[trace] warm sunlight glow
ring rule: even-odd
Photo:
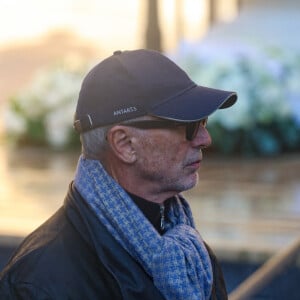
[[[163,36],[163,41],[165,49],[172,49],[176,46],[177,42],[183,39],[190,40],[194,41],[201,38],[204,34],[207,28],[207,1],[201,0],[160,0],[160,20],[161,28]]]
[[[238,13],[236,0],[219,0],[217,8],[217,14],[220,21],[229,22],[233,20],[237,15],[237,13]]]
[[[59,29],[68,30],[90,40],[106,52],[118,49],[129,49],[143,46],[143,37],[145,32],[146,18],[146,1],[132,0],[114,0],[110,1],[100,0],[78,0],[74,1],[68,0],[29,0],[25,1],[11,0],[0,0],[1,9],[0,16],[2,25],[0,29],[0,47],[6,44],[35,38],[48,32]],[[173,48],[182,37],[188,40],[196,40],[202,37],[207,29],[208,7],[208,1],[202,0],[159,0],[160,16],[160,25],[162,32],[165,49]],[[217,0],[217,16],[222,20],[231,20],[236,14],[236,0]]]
[[[203,35],[205,27],[206,20],[207,14],[207,1],[201,0],[203,1],[195,0],[185,0],[184,11],[184,18],[186,21],[186,29],[185,34],[188,40],[189,39],[194,39],[198,38]]]
[[[131,0],[127,1],[125,6],[123,0],[104,1],[90,0],[79,0],[75,1],[67,0],[47,0],[43,1],[35,0],[20,1],[14,0],[0,0],[1,6],[0,16],[2,25],[0,29],[0,45],[17,40],[31,38],[51,30],[59,28],[72,30],[78,34],[91,39],[103,47],[109,46],[113,48],[123,44],[129,45],[136,46],[137,35],[139,34],[139,27],[137,23],[140,6],[138,0]]]

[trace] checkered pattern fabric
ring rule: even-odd
[[[161,236],[154,228],[120,185],[106,173],[99,161],[85,159],[81,157],[78,164],[75,179],[75,185],[81,194],[88,203],[97,217],[128,253],[143,266],[144,270],[153,278],[154,285],[159,289],[166,299],[175,300],[196,300],[209,299],[211,291],[213,277],[211,264],[209,256],[201,237],[195,228],[191,211],[188,204],[182,196],[175,198],[168,213],[168,222],[166,226],[167,232]]]

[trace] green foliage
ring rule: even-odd
[[[238,95],[238,102],[232,107],[215,113],[209,118],[208,127],[213,139],[213,150],[229,155],[264,156],[296,151],[300,151],[300,55],[287,53],[280,50],[251,48],[241,48],[237,46],[227,49],[217,49],[211,46],[207,49],[189,45],[184,45],[179,50],[175,59],[180,66],[185,69],[194,81],[200,85],[229,90],[236,91]]]

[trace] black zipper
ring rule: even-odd
[[[165,221],[165,208],[164,204],[160,204],[160,227],[161,231],[163,231],[165,227],[164,228],[165,223],[164,225]]]

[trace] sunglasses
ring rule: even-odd
[[[180,122],[165,120],[152,120],[134,121],[130,122],[122,123],[120,125],[133,127],[141,129],[149,129],[174,128],[182,126],[185,126],[186,130],[186,140],[191,141],[195,138],[200,127],[201,126],[205,128],[207,124],[208,118],[206,118],[198,121],[192,122]]]

